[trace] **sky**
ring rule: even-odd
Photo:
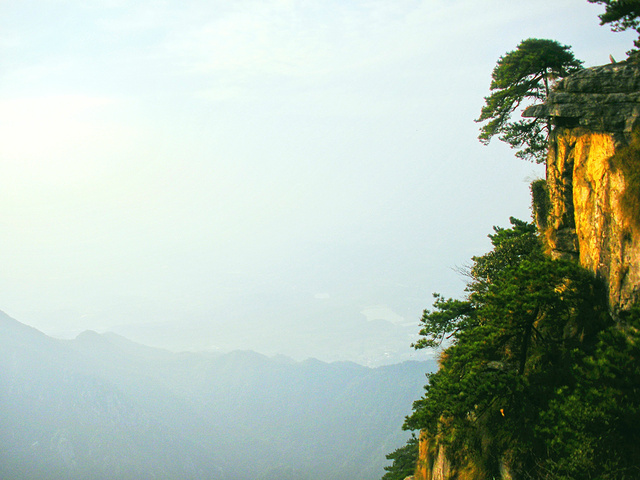
[[[526,38],[550,38],[570,46],[587,67],[624,59],[634,37],[598,24],[603,8],[583,0],[260,0],[0,0],[0,310],[56,338],[72,338],[84,330],[111,331],[142,343],[178,351],[252,349],[265,354],[352,361],[373,365],[429,356],[411,349],[423,309],[431,307],[433,291],[448,296],[462,296],[466,280],[460,269],[491,248],[487,237],[493,226],[508,226],[510,216],[530,220],[529,182],[544,175],[543,167],[519,160],[498,140],[485,147],[477,141],[479,114],[496,60]]]

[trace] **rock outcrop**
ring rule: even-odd
[[[547,164],[547,174],[543,215],[537,208],[536,217],[540,231],[544,231],[549,254],[556,258],[573,259],[603,279],[608,287],[610,307],[614,313],[627,308],[640,299],[640,54],[638,59],[586,69],[559,82],[545,103],[528,108],[523,116],[548,119],[552,127]],[[419,457],[414,480],[479,480],[487,477],[472,465],[452,465],[436,435],[423,431],[420,438]],[[500,475],[502,480],[512,480],[508,466],[502,465]]]
[[[547,188],[550,206],[545,226],[547,242],[551,255],[555,257],[574,258],[605,281],[608,287],[610,304],[613,311],[627,308],[640,297],[640,236],[637,213],[626,208],[631,180],[616,157],[618,152],[629,146],[634,132],[640,127],[640,61],[628,61],[586,69],[559,82],[545,104],[531,107],[525,111],[525,116],[549,118],[553,129],[550,141],[547,168]]]
[[[419,443],[419,458],[414,477],[417,480],[447,480],[451,478],[454,471],[449,460],[446,456],[444,446],[434,437],[423,431],[420,436]]]

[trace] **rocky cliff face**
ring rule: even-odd
[[[447,480],[451,478],[454,473],[451,463],[446,457],[444,447],[437,439],[430,435],[426,431],[422,431],[420,436],[419,447],[419,458],[414,479],[417,480]]]
[[[628,61],[584,70],[560,82],[545,104],[529,108],[524,115],[549,118],[554,128],[550,140],[547,168],[547,184],[550,207],[546,221],[547,243],[552,256],[573,258],[605,280],[609,290],[610,303],[613,310],[624,309],[640,297],[640,235],[636,213],[626,208],[631,180],[617,158],[617,153],[629,146],[633,133],[640,124],[640,62]]]
[[[610,304],[614,312],[627,308],[635,301],[640,300],[640,54],[638,60],[606,65],[587,69],[559,82],[545,104],[531,107],[525,111],[525,116],[549,119],[553,128],[549,146],[546,187],[548,208],[537,220],[541,230],[545,232],[549,252],[554,258],[572,258],[602,278],[608,286]],[[434,435],[422,431],[415,480],[478,480],[486,477],[472,465],[454,466],[448,460],[443,446]],[[504,465],[500,476],[504,480],[513,478]]]

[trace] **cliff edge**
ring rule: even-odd
[[[627,308],[640,297],[640,214],[633,204],[638,202],[634,175],[640,166],[640,152],[634,142],[634,135],[640,126],[640,57],[626,61],[586,69],[559,82],[544,104],[531,107],[525,111],[525,116],[549,119],[553,128],[550,138],[547,171],[548,208],[537,219],[539,229],[545,233],[549,252],[554,257],[575,258],[584,267],[596,273],[607,284],[612,312]]]
[[[548,119],[551,126],[546,179],[533,188],[534,210],[539,231],[544,234],[548,253],[554,258],[571,258],[604,280],[607,287],[610,309],[614,316],[640,300],[640,53],[636,58],[583,70],[559,82],[544,104],[528,107],[523,116]],[[423,431],[420,436],[418,461],[414,480],[478,480],[487,477],[472,460],[462,465],[453,465],[447,457],[444,445],[436,434]],[[501,480],[514,479],[507,463],[500,465]]]

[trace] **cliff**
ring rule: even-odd
[[[547,119],[552,127],[549,143],[546,181],[539,182],[533,190],[536,219],[539,230],[545,234],[547,252],[553,257],[573,259],[605,281],[611,310],[615,314],[627,309],[640,298],[640,54],[637,59],[586,69],[559,82],[544,104],[527,108],[523,116]],[[463,465],[452,465],[436,435],[422,431],[415,480],[478,480],[486,477],[473,462]],[[501,465],[499,474],[503,480],[513,478],[505,465]]]
[[[450,462],[445,455],[444,446],[438,442],[438,439],[423,431],[420,436],[419,443],[419,458],[414,478],[421,480],[446,480],[451,477],[454,472]]]
[[[575,258],[583,266],[604,279],[608,287],[610,304],[613,311],[626,308],[640,296],[640,236],[637,188],[635,177],[640,165],[638,142],[632,141],[640,123],[640,61],[630,61],[589,68],[559,82],[545,104],[531,107],[524,112],[526,116],[548,118],[553,128],[550,138],[547,171],[548,210],[545,217],[538,218],[539,228],[545,232],[550,254],[554,257]]]

